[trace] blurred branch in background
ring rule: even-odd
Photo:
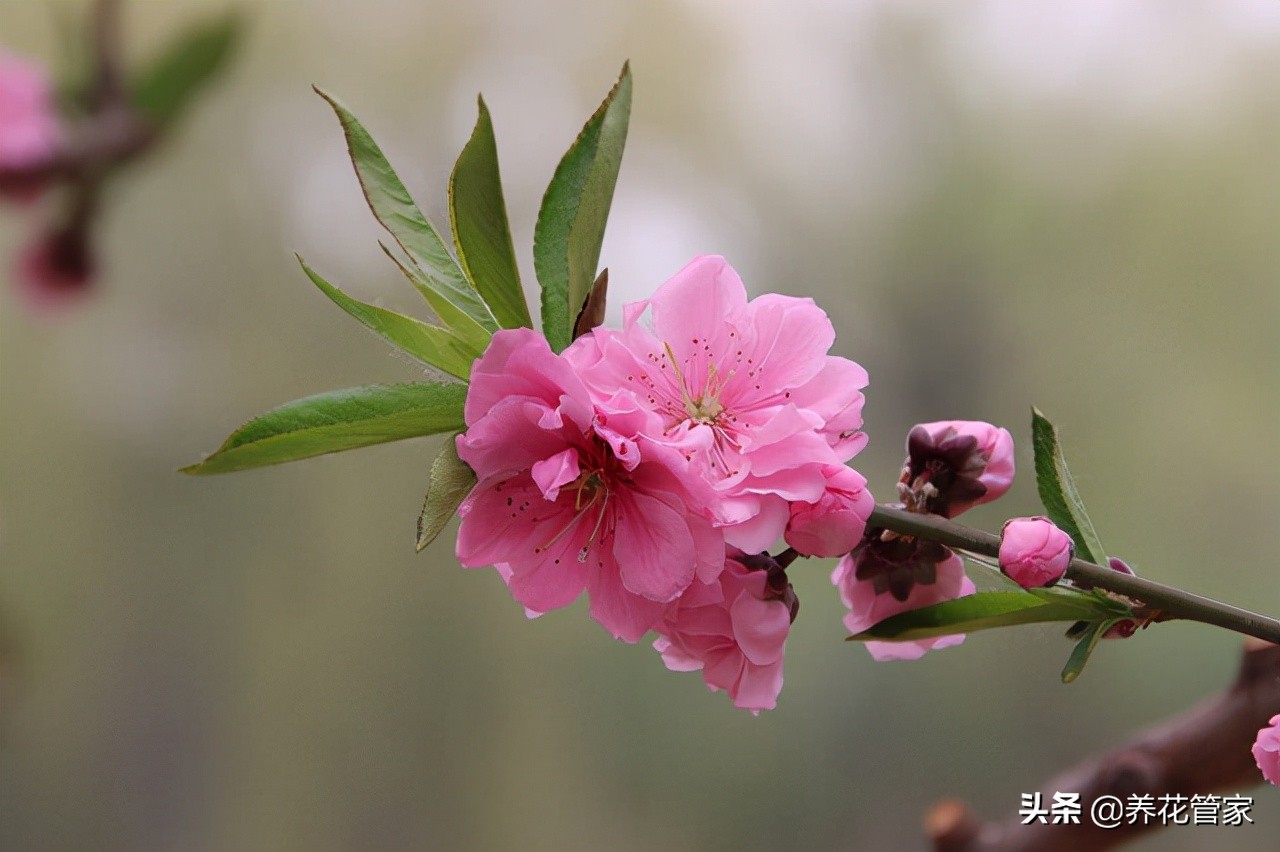
[[[1077,823],[1048,824],[1016,817],[1006,822],[981,823],[963,802],[952,798],[939,803],[926,816],[926,830],[937,852],[1069,852],[1080,849],[1100,850],[1120,846],[1173,821],[1164,819],[1125,819],[1113,828],[1101,828],[1089,818],[1087,807],[1100,797],[1114,797],[1126,802],[1137,796],[1146,796],[1156,809],[1172,796],[1186,808],[1192,796],[1255,787],[1261,780],[1250,750],[1259,729],[1280,709],[1280,646],[1249,639],[1235,681],[1222,693],[1164,724],[1144,731],[1120,749],[1091,758],[1045,783],[1040,791],[1044,802],[1050,802],[1057,792],[1079,793],[1079,801],[1086,810]]]
[[[124,166],[146,153],[172,126],[197,93],[224,67],[240,28],[234,14],[186,30],[161,55],[133,76],[123,63],[122,0],[96,0],[83,40],[89,55],[85,80],[61,80],[58,89],[67,95],[57,110],[42,69],[5,58],[0,83],[0,114],[7,118],[0,132],[0,152],[9,141],[10,154],[0,157],[0,196],[29,203],[59,184],[67,189],[59,210],[36,227],[34,239],[19,253],[16,278],[33,304],[53,307],[87,290],[96,271],[92,234],[106,180]]]

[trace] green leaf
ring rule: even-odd
[[[446,328],[430,325],[409,317],[353,299],[318,275],[299,257],[303,270],[317,287],[344,310],[385,339],[423,363],[465,380],[469,377],[471,365],[476,356],[467,344]]]
[[[464,328],[452,325],[447,317],[449,304],[490,333],[499,327],[492,314],[450,253],[440,235],[424,216],[372,137],[349,110],[336,98],[316,87],[316,92],[330,104],[342,126],[350,156],[365,197],[374,216],[403,249],[420,274],[426,289],[419,289],[442,320],[466,339],[472,337]]]
[[[543,199],[536,226],[534,252],[535,268],[542,290],[542,329],[554,352],[562,351],[571,341],[572,327],[595,280],[605,228],[628,131],[632,87],[629,64],[624,66],[616,84],[588,121],[559,164]]]
[[[1061,674],[1061,679],[1064,684],[1072,683],[1078,678],[1092,653],[1100,640],[1111,626],[1122,619],[1117,618],[1092,622],[1085,629],[1073,650]]]
[[[1068,533],[1075,542],[1079,556],[1104,567],[1108,564],[1106,555],[1067,467],[1056,429],[1038,409],[1033,408],[1032,426],[1035,467],[1039,494],[1048,516],[1057,526]]]
[[[455,514],[460,505],[477,481],[474,471],[458,457],[454,438],[449,438],[432,464],[429,489],[418,521],[416,550],[420,553],[437,537]]]
[[[469,279],[503,328],[533,327],[520,281],[501,183],[493,127],[486,105],[481,97],[478,101],[478,117],[472,135],[459,156],[449,181],[449,207],[455,247],[459,260]]]
[[[1016,625],[1064,621],[1073,621],[1112,615],[1117,605],[1107,606],[1084,594],[1052,594],[1051,590],[981,592],[893,616],[850,638],[855,641],[878,640],[907,641]]]
[[[201,462],[183,469],[188,474],[212,474],[243,470],[419,436],[456,431],[464,427],[463,409],[467,388],[461,384],[415,383],[398,385],[376,385],[333,391],[289,402],[253,420],[231,434],[218,450]]]
[[[188,29],[179,36],[135,78],[131,85],[132,103],[158,125],[170,124],[192,103],[196,94],[223,70],[241,31],[239,16],[232,13]]]
[[[389,248],[380,241],[379,246],[406,278],[419,292],[433,309],[440,321],[460,339],[476,357],[483,353],[492,337],[493,332],[477,322],[467,313],[440,295],[433,287],[428,276],[415,266],[408,265]]]

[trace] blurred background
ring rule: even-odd
[[[631,132],[602,261],[611,271],[612,319],[698,253],[724,253],[753,291],[813,296],[834,317],[838,352],[868,367],[867,448],[854,463],[889,500],[911,424],[949,418],[993,420],[1014,432],[1023,475],[1007,498],[965,516],[985,529],[1036,510],[1028,409],[1037,404],[1058,424],[1105,545],[1150,577],[1278,615],[1280,300],[1280,6],[1269,0],[1202,2],[739,2],[700,0],[424,3],[356,0],[242,2],[250,28],[233,67],[160,150],[117,183],[99,233],[104,274],[93,297],[61,315],[33,315],[9,286],[0,291],[0,850],[874,850],[923,848],[921,817],[939,797],[963,796],[986,818],[1007,818],[1043,779],[1224,687],[1234,675],[1241,639],[1218,629],[1173,623],[1103,647],[1072,687],[1057,679],[1071,647],[1054,627],[984,633],[916,663],[875,663],[845,636],[828,560],[791,569],[804,608],[791,636],[779,709],[752,718],[690,674],[668,673],[653,650],[614,642],[578,606],[528,622],[493,571],[459,569],[449,533],[415,556],[414,526],[438,439],[423,439],[244,474],[198,479],[178,475],[245,420],[287,400],[328,389],[421,375],[321,296],[298,270],[292,251],[361,298],[411,312],[421,303],[381,252],[331,112],[309,89],[314,82],[342,97],[369,127],[433,221],[445,223],[446,178],[483,92],[494,116],[513,229],[531,295],[533,217],[557,160],[630,57],[636,84]],[[1280,794],[1259,786],[1251,827],[1170,828],[1132,849],[1274,850],[1280,840]],[[129,55],[148,57],[184,26],[225,9],[224,1],[127,3]],[[0,0],[0,41],[15,52],[48,59],[56,47],[55,14],[76,4]],[[0,209],[0,257],[10,258],[29,226],[21,210]]]

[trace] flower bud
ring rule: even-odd
[[[1024,588],[1052,586],[1062,578],[1074,554],[1074,545],[1070,536],[1045,517],[1012,518],[1003,527],[999,552],[999,564],[1004,573]]]
[[[92,282],[95,271],[95,263],[85,228],[74,226],[42,235],[21,249],[17,258],[16,279],[18,286],[33,307],[41,309],[56,309],[86,293]]]
[[[1273,785],[1280,786],[1280,714],[1271,718],[1267,727],[1262,728],[1258,733],[1251,752],[1264,778]]]
[[[974,583],[965,575],[962,559],[950,550],[933,542],[897,537],[886,540],[881,536],[882,530],[869,530],[863,544],[838,562],[831,578],[849,612],[844,618],[845,627],[855,634],[900,613],[955,599],[975,592]],[[917,659],[930,650],[952,646],[965,641],[964,633],[910,641],[867,641],[864,646],[876,661]]]
[[[53,102],[52,88],[43,68],[0,51],[0,175],[9,179],[0,180],[0,193],[20,201],[30,201],[44,189],[44,179],[34,180],[22,174],[22,170],[45,162],[53,155],[60,133]]]
[[[995,500],[1006,492],[1012,483],[1015,469],[1013,439],[1007,430],[980,421],[941,421],[915,426],[908,435],[907,455],[898,486],[899,496],[907,510],[919,513],[931,513],[951,518],[972,507]]]
[[[923,539],[887,533],[882,528],[868,528],[861,543],[848,555],[853,579],[868,584],[876,595],[887,594],[900,603],[907,601],[917,587],[933,585],[937,580],[937,566],[955,556],[952,551],[939,543]]]

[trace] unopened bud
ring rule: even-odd
[[[908,511],[936,514],[951,518],[972,507],[995,500],[1006,492],[1012,483],[1015,469],[1013,439],[1008,431],[984,422],[972,421],[941,421],[916,426],[909,432],[906,458],[898,486],[899,497]]]
[[[1003,526],[999,551],[999,564],[1004,573],[1025,589],[1050,586],[1061,580],[1074,555],[1074,544],[1070,536],[1045,517],[1013,518]]]

